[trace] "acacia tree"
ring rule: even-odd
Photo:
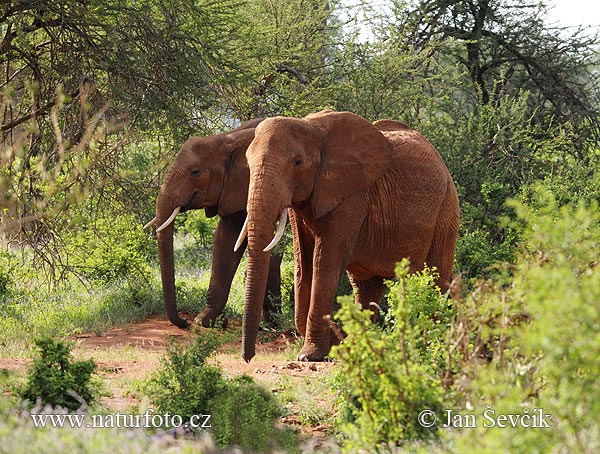
[[[239,40],[233,44],[231,58],[236,62],[233,68],[224,68],[224,77],[218,80],[217,87],[225,115],[239,119],[278,115],[304,115],[323,107],[330,107],[336,79],[332,59],[336,44],[343,39],[339,16],[341,9],[340,0],[291,0],[284,2],[273,0],[254,0],[246,3],[239,10],[239,16],[242,26]]]
[[[207,124],[200,114],[219,101],[212,82],[220,76],[221,68],[235,66],[229,58],[228,43],[236,41],[238,27],[236,9],[242,2],[235,0],[153,0],[148,2],[91,0],[86,1],[10,0],[0,5],[0,87],[3,93],[0,115],[0,127],[2,207],[1,230],[11,238],[22,240],[35,251],[38,261],[53,270],[68,267],[64,252],[64,232],[82,227],[73,225],[72,218],[97,215],[116,203],[129,209],[139,206],[140,187],[128,192],[123,177],[129,145],[138,143],[143,135],[151,133],[178,141]],[[110,184],[111,191],[103,191]]]
[[[397,38],[411,43],[416,48],[423,48],[442,43],[448,44],[440,48],[447,59],[464,67],[471,83],[468,92],[482,105],[497,103],[502,96],[525,91],[530,93],[530,109],[536,112],[540,121],[551,116],[562,122],[569,121],[581,127],[592,127],[587,133],[598,135],[598,76],[593,70],[596,58],[596,46],[599,42],[598,35],[584,27],[571,28],[548,23],[546,1],[524,2],[517,0],[419,0],[416,4],[394,1],[396,25],[401,29]]]

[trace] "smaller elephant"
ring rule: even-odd
[[[190,138],[182,146],[166,176],[157,199],[156,208],[156,217],[144,227],[158,224],[157,233],[164,303],[169,320],[178,327],[188,327],[188,321],[180,317],[177,310],[174,271],[173,236],[173,222],[178,213],[193,209],[204,209],[207,217],[220,216],[214,236],[211,277],[207,294],[206,308],[195,320],[206,327],[214,326],[216,320],[223,312],[230,290],[232,281],[246,246],[246,242],[234,253],[234,245],[245,219],[249,177],[249,171],[245,155],[246,149],[254,137],[255,128],[263,119],[256,119],[244,123],[239,127],[227,133],[211,136]],[[269,281],[264,298],[265,309],[264,320],[272,323],[272,313],[281,298],[280,281],[280,271],[281,255],[273,254],[269,271]]]

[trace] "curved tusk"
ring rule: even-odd
[[[268,252],[274,248],[281,239],[284,233],[287,221],[288,216],[288,212],[287,208],[284,208],[281,213],[279,219],[279,224],[276,232],[274,237],[270,243],[263,249],[264,252]]]
[[[143,226],[143,228],[144,230],[148,228],[156,223],[157,219],[155,216],[153,219]]]
[[[171,224],[177,215],[180,211],[182,207],[180,206],[179,206],[175,208],[170,216],[161,226],[156,229],[156,232],[159,232],[163,230]]]
[[[248,231],[248,217],[247,215],[242,228],[242,229],[238,238],[234,246],[234,252],[238,251],[247,235]]]

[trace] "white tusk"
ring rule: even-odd
[[[238,238],[234,246],[234,252],[238,251],[247,235],[248,231],[248,217],[247,215],[242,228],[242,229]]]
[[[181,206],[179,206],[175,208],[170,216],[161,226],[156,229],[156,232],[159,232],[163,230],[171,224],[181,209]]]
[[[284,233],[287,221],[288,216],[288,212],[287,208],[284,208],[281,213],[279,219],[279,224],[276,232],[274,237],[270,243],[263,249],[264,252],[268,252],[274,248],[281,239]]]
[[[157,219],[155,216],[153,219],[146,224],[145,224],[143,228],[144,230],[148,228],[156,223]]]

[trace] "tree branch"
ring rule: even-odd
[[[0,127],[0,131],[5,131],[10,130],[19,125],[39,115],[43,115],[45,114],[56,105],[56,99],[47,103],[41,107],[23,116],[1,126]],[[78,88],[74,92],[69,95],[73,99],[79,95],[81,88],[81,83]]]

